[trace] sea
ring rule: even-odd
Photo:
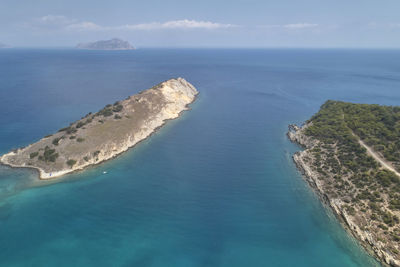
[[[297,49],[140,49],[133,51],[96,51],[65,49],[0,49],[0,154],[30,144],[91,112],[171,78],[183,77],[193,84],[200,93],[197,99],[180,118],[168,122],[154,134],[117,158],[58,179],[46,181],[39,180],[35,171],[0,166],[0,266],[89,266],[198,267],[202,266],[245,267],[287,266],[306,267],[364,267],[381,266],[344,229],[329,209],[325,208],[302,177],[292,160],[292,154],[302,149],[286,139],[287,126],[292,123],[301,124],[312,116],[327,99],[398,106],[400,102],[400,50]]]

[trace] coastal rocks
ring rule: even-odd
[[[293,160],[307,182],[315,191],[323,203],[331,209],[342,224],[349,233],[356,238],[365,249],[376,256],[384,264],[389,266],[400,267],[400,262],[392,252],[387,250],[385,244],[376,238],[374,234],[367,229],[362,229],[354,216],[350,215],[346,208],[346,204],[342,199],[333,197],[334,194],[327,194],[324,182],[325,178],[313,167],[313,154],[310,152],[319,144],[319,140],[314,140],[310,137],[305,135],[305,130],[311,124],[306,124],[302,127],[298,127],[297,125],[289,125],[289,130],[287,134],[288,138],[293,142],[302,146],[305,150],[297,152],[293,156]]]
[[[318,141],[311,138],[305,135],[304,132],[312,123],[308,123],[310,124],[306,124],[301,127],[292,124],[288,126],[289,131],[287,133],[288,138],[293,142],[294,142],[306,148],[310,148],[317,144]]]
[[[113,105],[108,105],[95,114],[89,113],[80,120],[73,123],[54,134],[43,138],[39,141],[26,147],[15,150],[1,156],[0,162],[13,167],[24,167],[37,169],[41,179],[55,178],[74,171],[83,169],[91,165],[97,164],[114,157],[132,147],[152,134],[168,120],[178,118],[182,111],[188,110],[188,105],[194,101],[198,93],[195,87],[182,78],[169,80],[124,100],[118,101]]]

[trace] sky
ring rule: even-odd
[[[246,0],[135,0],[0,0],[0,42],[14,47],[72,47],[78,43],[117,38],[126,40],[136,47],[175,47],[266,48],[270,47],[281,48],[295,47],[304,48],[400,48],[400,0]]]

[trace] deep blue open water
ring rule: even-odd
[[[143,266],[158,267],[225,266],[229,267],[288,266],[357,266],[380,266],[349,237],[329,211],[325,210],[294,166],[290,156],[299,148],[288,141],[285,135],[288,124],[305,121],[328,99],[396,105],[400,104],[400,50],[241,50],[143,49],[135,51],[98,51],[9,49],[0,51],[0,154],[35,141],[90,112],[172,77],[184,77],[200,90],[199,98],[181,118],[171,121],[154,135],[118,158],[82,172],[70,175],[53,182],[39,181],[33,171],[12,169],[0,165],[0,266]]]

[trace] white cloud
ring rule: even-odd
[[[76,19],[71,19],[65,16],[55,15],[49,15],[38,18],[33,21],[33,25],[38,26],[49,26],[47,27],[62,26],[68,25],[74,23],[78,22],[77,21]]]
[[[156,22],[137,24],[129,24],[120,26],[110,27],[103,27],[103,29],[110,30],[144,30],[167,29],[216,29],[236,27],[238,26],[231,24],[224,24],[207,21],[202,21],[190,20],[184,19],[186,20],[178,20],[163,22],[165,23]]]
[[[169,21],[162,24],[160,24],[161,28],[198,28],[209,29],[226,28],[237,27],[235,26],[237,25],[216,23],[208,21],[202,21],[188,20],[187,19],[183,20]]]
[[[294,24],[289,24],[283,25],[284,28],[291,29],[296,29],[313,28],[318,27],[318,24],[306,23],[298,23]]]
[[[65,16],[59,15],[47,15],[42,17],[33,19],[29,22],[20,24],[22,25],[22,26],[34,29],[35,30],[45,30],[49,31],[54,30],[58,30],[63,28],[67,26],[78,22],[77,20],[69,18]]]
[[[37,22],[45,24],[68,24],[76,22],[76,20],[74,19],[67,18],[66,16],[58,15],[46,15],[48,16],[44,16],[35,20]]]
[[[82,22],[71,24],[66,26],[65,29],[72,31],[96,31],[103,30],[104,28],[92,22],[88,22],[84,21],[86,22]]]
[[[283,29],[294,30],[311,28],[315,28],[319,26],[319,24],[311,23],[296,23],[292,24],[283,24],[281,25],[277,24],[267,25],[263,25],[259,26],[262,28],[274,29]]]
[[[378,23],[373,21],[373,22],[368,23],[367,26],[368,29],[377,30],[395,30],[400,29],[400,23]]]
[[[156,22],[137,24],[129,24],[117,26],[104,26],[88,21],[81,21],[76,19],[72,19],[61,15],[48,15],[34,20],[29,24],[36,29],[44,28],[42,29],[53,29],[73,31],[105,31],[128,30],[151,30],[174,29],[203,29],[210,30],[237,27],[237,25],[229,24],[225,24],[208,21],[200,21],[184,19],[185,20],[174,20],[161,23],[162,22]]]

